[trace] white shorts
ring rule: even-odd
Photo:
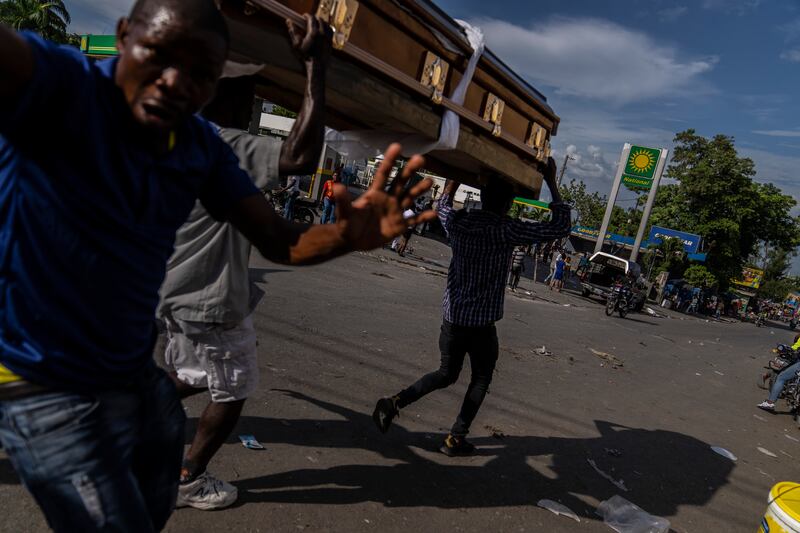
[[[168,368],[176,373],[179,380],[187,385],[197,388],[208,388],[213,402],[227,402],[243,400],[251,395],[258,387],[259,375],[256,348],[256,336],[251,316],[247,316],[241,323],[232,326],[178,321],[166,318],[167,342],[165,353],[165,361]]]

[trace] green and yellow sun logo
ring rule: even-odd
[[[656,165],[660,156],[660,151],[655,149],[632,146],[629,158],[626,165],[625,173],[645,177],[652,178],[654,174]]]
[[[650,152],[644,150],[640,150],[631,154],[629,161],[633,171],[639,174],[648,174],[655,166],[655,161]]]

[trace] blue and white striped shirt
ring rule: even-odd
[[[571,228],[569,204],[562,203],[551,203],[552,219],[547,222],[524,222],[483,210],[453,210],[451,196],[444,193],[438,201],[437,212],[442,224],[449,237],[452,255],[443,303],[443,314],[445,320],[456,325],[474,327],[490,325],[503,317],[505,282],[513,250],[515,246],[554,240],[567,236]]]

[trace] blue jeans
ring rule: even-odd
[[[163,528],[175,506],[183,449],[185,415],[174,386],[165,373],[153,365],[138,382],[127,389],[88,394],[69,392],[50,392],[0,402],[0,440],[22,482],[36,500],[52,529],[57,532],[89,531],[154,532]]]
[[[398,394],[398,407],[403,408],[433,391],[448,387],[457,381],[461,372],[466,355],[469,354],[471,369],[471,377],[461,409],[451,430],[453,436],[466,436],[473,421],[477,414],[488,391],[499,354],[499,343],[495,326],[469,327],[455,325],[445,321],[441,327],[439,342],[441,356],[439,369],[424,376],[412,385]]]
[[[770,392],[769,401],[774,403],[779,397],[785,386],[786,382],[794,378],[798,370],[800,370],[800,360],[786,368],[778,375]]]
[[[296,199],[299,195],[295,193],[294,194],[290,194],[287,198],[284,208],[284,218],[291,221],[294,217],[294,207]]]
[[[335,223],[336,220],[335,215],[335,203],[328,198],[323,198],[323,207],[321,219],[321,224],[331,223]]]

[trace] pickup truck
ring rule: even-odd
[[[603,252],[597,252],[589,259],[589,263],[581,280],[582,292],[583,297],[597,296],[604,300],[608,297],[615,281],[626,276],[634,280],[638,280],[642,271],[638,264],[629,260]],[[635,303],[634,307],[638,312],[644,307],[645,299],[643,294],[634,284],[633,288]]]

